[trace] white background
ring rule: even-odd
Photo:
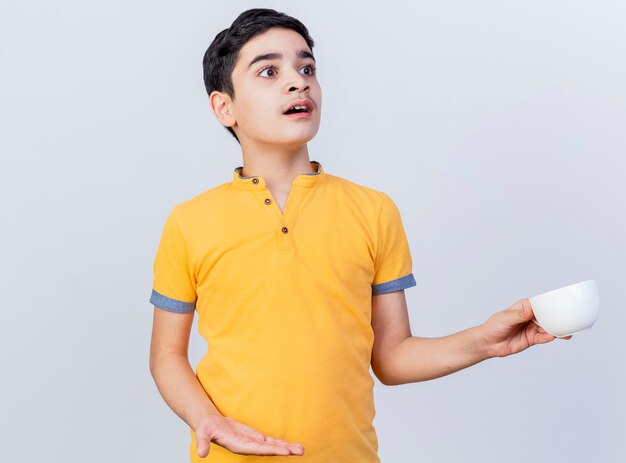
[[[624,289],[626,273],[625,167],[626,139],[626,7],[620,1],[541,1],[343,2],[73,1],[2,2],[0,9],[0,261],[1,461],[179,462],[188,460],[189,430],[160,397],[148,370],[153,259],[165,218],[174,205],[230,179],[242,161],[239,146],[212,116],[202,78],[202,55],[214,37],[248,7],[271,7],[299,18],[311,31],[324,98],[321,130],[309,146],[311,160],[319,160],[327,172],[388,193],[400,208],[411,248],[417,287],[406,290],[413,336],[442,336],[476,325],[519,299],[594,277],[599,282],[601,314],[593,329],[504,359],[493,359],[435,381],[388,387],[376,382],[376,425],[382,462],[524,462],[528,461],[615,462],[626,455],[626,383]],[[194,327],[190,355],[194,368],[206,346]]]

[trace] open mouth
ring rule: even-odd
[[[301,113],[309,113],[311,112],[311,108],[307,105],[297,105],[290,108],[286,111],[284,113],[285,115]]]

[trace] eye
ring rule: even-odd
[[[276,70],[275,66],[271,65],[262,69],[258,74],[261,77],[266,77],[264,78],[270,77],[274,77],[276,74]],[[262,74],[267,73],[264,75]]]
[[[303,74],[308,76],[312,76],[316,75],[316,68],[314,64],[310,64],[302,67],[301,70],[305,70],[307,71]]]

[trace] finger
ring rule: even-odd
[[[294,443],[288,442],[284,440],[274,437],[270,436],[266,436],[266,441],[268,442],[277,443],[292,444],[296,444]],[[299,445],[301,444],[297,444],[295,445]]]
[[[268,438],[268,444],[272,444],[276,446],[276,448],[282,448],[288,450],[289,454],[302,455],[304,454],[304,449],[301,444],[291,443],[279,439],[273,438]],[[269,442],[272,441],[277,441],[275,442]]]
[[[539,336],[542,338],[551,340],[555,338],[555,336],[549,333],[539,326],[535,325],[536,326],[532,326],[532,332],[533,330],[535,336]]]
[[[291,450],[284,445],[279,443],[265,442],[262,443],[258,442],[251,442],[250,445],[253,450],[255,454],[264,455],[291,455]]]
[[[287,442],[283,440],[273,437],[267,436],[265,441],[273,443],[280,444],[289,449],[292,454],[303,455],[304,449],[302,445],[300,444]]]
[[[248,437],[257,442],[262,443],[266,442],[268,443],[275,444],[277,447],[287,449],[291,455],[292,454],[303,455],[304,449],[302,445],[298,444],[290,443],[280,439],[265,435],[259,431],[244,424],[240,423],[241,427],[241,431]]]
[[[548,333],[537,333],[535,336],[534,340],[535,344],[540,344],[547,343],[552,341],[557,338],[556,337]]]
[[[231,435],[221,439],[217,440],[214,442],[233,452],[244,455],[278,455],[285,456],[290,455],[290,450],[282,445],[268,442],[262,442],[246,437],[233,436]]]
[[[300,455],[300,456],[304,455],[304,447],[298,444],[289,444],[288,446],[288,450],[289,448],[291,454],[296,455]]]
[[[236,428],[239,433],[254,440],[259,441],[265,441],[266,437],[263,433],[249,426],[242,423],[236,422]]]
[[[210,440],[206,438],[196,436],[197,443],[198,455],[199,457],[203,458],[207,456],[210,450]]]

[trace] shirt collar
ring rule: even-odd
[[[260,176],[240,176],[244,166],[239,166],[234,169],[232,184],[239,189],[250,190],[260,190],[265,188],[266,184],[264,178]],[[326,175],[321,164],[317,161],[310,161],[311,166],[316,170],[312,173],[304,173],[300,174],[294,179],[293,184],[305,187],[313,187],[322,183],[325,179]]]

